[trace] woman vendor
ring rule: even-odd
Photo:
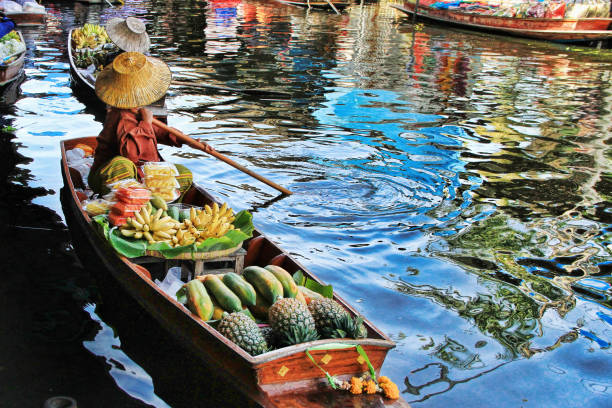
[[[94,192],[103,194],[109,191],[107,185],[121,180],[142,177],[138,166],[145,162],[157,162],[163,160],[157,149],[158,143],[179,147],[183,144],[175,136],[153,124],[153,116],[150,110],[145,107],[164,96],[171,82],[171,73],[168,67],[163,61],[135,52],[127,52],[120,55],[98,75],[95,88],[97,96],[109,106],[102,131],[97,138],[97,145],[94,155],[94,161],[88,179],[89,185]],[[191,186],[192,174],[185,166],[175,164],[179,174],[176,178],[179,183],[181,194]],[[205,145],[208,153],[215,151],[200,140]]]

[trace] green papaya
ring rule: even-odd
[[[255,266],[249,266],[243,269],[243,277],[250,283],[272,304],[278,299],[283,297],[283,287],[280,281],[269,271],[261,267]]]

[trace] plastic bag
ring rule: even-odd
[[[112,203],[103,199],[96,199],[92,200],[86,200],[82,202],[82,205],[85,210],[90,216],[94,216],[102,214],[105,214],[110,211]]]
[[[544,18],[547,8],[543,3],[539,3],[529,7],[526,12],[526,17],[533,18]]]
[[[114,197],[119,201],[130,204],[144,204],[151,199],[151,191],[145,188],[128,187],[130,188],[121,188],[117,190]]]
[[[566,9],[566,3],[564,2],[550,2],[547,7],[545,15],[545,18],[564,18]]]
[[[129,178],[131,179],[126,179],[120,180],[116,182],[107,184],[107,187],[112,190],[118,190],[122,188],[127,188],[131,187],[140,188],[144,188],[145,186],[141,183],[136,180],[137,179]]]
[[[22,7],[24,12],[33,13],[44,14],[46,13],[45,8],[45,7],[34,2],[25,2]]]
[[[4,10],[5,13],[20,13],[24,10],[20,4],[10,0],[0,0],[0,9]]]
[[[145,162],[142,166],[143,173],[147,176],[178,176],[179,173],[174,164],[166,162]]]

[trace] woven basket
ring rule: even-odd
[[[241,243],[235,247],[222,250],[206,252],[188,252],[182,253],[174,257],[168,258],[163,256],[161,252],[152,250],[147,250],[145,255],[149,256],[163,258],[167,259],[184,260],[212,260],[223,257],[227,256],[237,251],[242,247],[242,243]]]

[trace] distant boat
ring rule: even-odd
[[[41,25],[45,23],[47,14],[45,10],[42,12],[23,12],[9,13],[5,13],[6,16],[15,22],[18,27],[35,26]]]
[[[76,52],[74,42],[72,39],[73,30],[71,29],[68,34],[67,43],[68,57],[70,69],[70,78],[76,93],[86,99],[87,104],[100,111],[102,111],[107,107],[101,100],[99,100],[95,92],[95,79],[90,76],[86,77],[80,69],[76,65]],[[166,121],[167,115],[167,110],[165,104],[165,96],[159,100],[148,106],[148,107],[159,120]]]
[[[468,12],[453,8],[440,9],[425,5],[419,5],[416,11],[417,16],[432,21],[461,26],[476,30],[493,32],[515,36],[560,42],[580,42],[597,41],[612,38],[612,31],[608,29],[612,20],[608,18],[526,18],[504,17],[480,14],[475,12]],[[403,6],[391,5],[391,7],[410,15],[414,14],[415,6],[414,2],[406,1]]]
[[[25,60],[25,56],[26,50],[24,50],[13,59],[11,63],[5,64],[4,63],[0,64],[0,87],[4,86],[18,78],[23,70]],[[17,31],[22,43],[26,44],[20,31]]]
[[[346,1],[330,0],[330,2],[318,0],[309,2],[307,1],[280,0],[276,0],[280,2],[291,5],[309,8],[326,9],[332,9],[330,4],[331,2],[336,9],[342,9],[348,7],[351,3],[350,1]]]

